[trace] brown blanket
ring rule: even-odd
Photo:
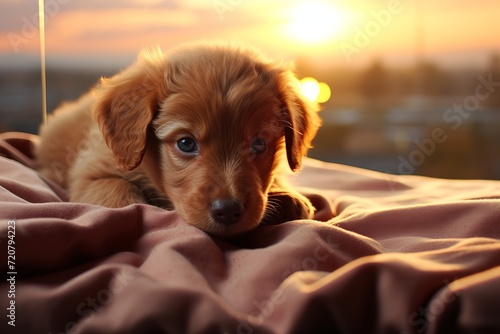
[[[218,240],[184,223],[176,213],[145,205],[132,205],[122,209],[110,209],[91,205],[68,203],[66,192],[38,175],[30,166],[33,136],[12,133],[3,135],[0,141],[0,202],[1,270],[8,275],[0,284],[0,333],[371,333],[499,333],[500,326],[500,181],[456,181],[409,176],[392,176],[355,168],[306,160],[304,171],[293,181],[313,199],[319,210],[315,221],[297,221],[271,226],[263,226],[234,240]]]

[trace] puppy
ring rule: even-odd
[[[309,200],[283,183],[284,170],[280,166],[283,161],[294,171],[300,167],[301,159],[306,153],[320,123],[316,106],[300,95],[298,82],[290,68],[268,59],[253,49],[220,43],[184,45],[165,54],[159,49],[142,51],[134,65],[110,78],[103,78],[95,88],[77,101],[61,106],[41,129],[40,142],[35,151],[39,173],[69,189],[70,201],[120,208],[135,203],[145,203],[176,210],[185,221],[215,236],[230,237],[253,229],[262,221],[273,224],[289,220],[311,218],[314,210]]]

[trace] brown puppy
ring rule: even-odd
[[[112,207],[123,207],[133,203],[147,203],[176,210],[186,222],[217,236],[230,236],[250,230],[263,221],[275,223],[293,219],[310,218],[314,209],[305,197],[283,185],[279,166],[284,160],[292,170],[297,170],[320,124],[315,108],[298,93],[298,82],[290,69],[267,59],[254,50],[225,44],[195,44],[177,48],[164,55],[160,50],[143,51],[134,65],[109,79],[103,79],[95,89],[75,102],[61,106],[41,130],[41,141],[36,151],[39,172],[69,189],[70,200]]]

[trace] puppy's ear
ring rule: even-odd
[[[166,95],[165,91],[164,72],[165,68],[163,55],[160,49],[142,51],[136,63],[124,71],[110,78],[102,78],[96,91],[97,103],[94,116],[100,128],[106,143],[112,151],[116,161],[123,170],[132,170],[139,165],[145,152],[147,132],[149,125],[156,113],[160,99]]]
[[[284,106],[283,112],[284,130],[287,158],[290,167],[293,172],[300,168],[302,157],[306,155],[307,151],[311,146],[311,143],[321,123],[319,116],[317,114],[319,107],[317,104],[310,101],[304,96],[300,92],[299,82],[290,70],[282,73],[280,91],[281,89],[281,99]]]

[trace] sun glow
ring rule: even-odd
[[[321,103],[325,103],[330,99],[331,95],[331,89],[326,83],[322,82],[318,82],[315,78],[310,77],[306,77],[301,79],[299,83],[302,94],[310,100],[316,102]]]
[[[310,1],[297,4],[292,7],[289,13],[289,22],[287,26],[287,31],[291,38],[307,43],[316,43],[325,42],[339,35],[346,30],[348,16],[345,11],[325,1]]]

